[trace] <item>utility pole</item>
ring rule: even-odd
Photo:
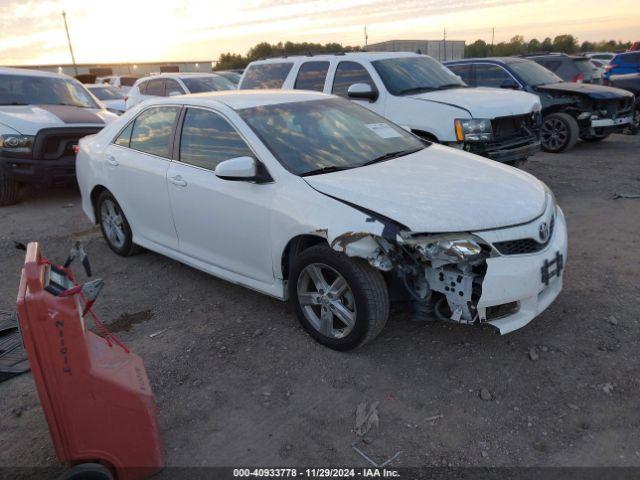
[[[78,71],[73,51],[69,33],[66,17],[66,13],[64,10],[62,13],[64,21],[65,29],[69,48],[75,73],[76,77],[78,75]]]
[[[368,38],[367,27],[365,24],[364,29],[364,37],[365,41],[364,44],[364,48],[366,51],[368,44]]]
[[[492,31],[491,48],[491,53],[493,56],[494,52],[494,41],[495,31],[495,27],[492,27]]]
[[[446,26],[443,31],[443,41],[444,59],[441,61],[447,61],[446,41]]]

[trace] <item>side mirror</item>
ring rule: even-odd
[[[214,172],[216,176],[224,180],[241,181],[254,181],[259,179],[259,170],[255,159],[247,156],[233,158],[220,162],[216,167]]]
[[[183,93],[178,91],[173,91],[169,92],[168,96],[171,97],[182,95],[183,95]]]
[[[500,88],[507,89],[519,89],[520,87],[518,83],[515,80],[511,79],[507,79],[503,81],[503,82],[500,86]]]
[[[357,83],[352,85],[348,88],[347,95],[348,97],[354,99],[374,101],[378,98],[378,92],[374,91],[369,84],[361,83]]]

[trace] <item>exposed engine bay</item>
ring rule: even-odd
[[[432,236],[410,235],[399,231],[397,242],[366,234],[346,234],[336,238],[331,247],[350,256],[358,256],[367,259],[371,265],[385,272],[391,272],[399,278],[415,301],[428,305],[436,317],[461,323],[475,323],[478,319],[477,303],[482,293],[482,283],[486,269],[486,260],[491,254],[491,247],[472,235],[436,235]]]

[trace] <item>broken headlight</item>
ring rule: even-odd
[[[34,138],[33,136],[19,135],[15,135],[9,134],[7,135],[0,135],[0,149],[9,151],[17,153],[30,153],[32,149]]]
[[[491,121],[490,119],[456,119],[454,123],[456,136],[456,139],[461,142],[463,141],[470,142],[489,141],[493,139],[493,133]]]
[[[439,265],[471,261],[480,258],[483,250],[480,244],[472,238],[459,237],[461,238],[442,238],[427,244],[423,248],[424,253],[434,264],[441,264]]]

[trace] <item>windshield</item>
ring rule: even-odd
[[[124,96],[117,88],[110,86],[101,86],[97,87],[88,87],[92,94],[96,96],[100,100],[119,100],[124,98]]]
[[[562,79],[549,70],[533,61],[523,60],[522,61],[512,62],[507,65],[529,86],[533,86],[545,84],[549,84],[562,82]]]
[[[63,78],[19,75],[0,75],[0,105],[20,105],[39,104],[68,105],[89,108],[100,108],[81,84],[75,80]]]
[[[297,175],[305,175],[327,171],[353,168],[377,161],[386,160],[416,151],[424,148],[425,144],[416,137],[394,124],[372,112],[347,100],[334,98],[301,102],[267,105],[238,110],[240,115],[286,169]]]
[[[187,87],[190,93],[198,93],[214,91],[236,89],[235,85],[228,80],[217,75],[213,76],[191,77],[186,77],[180,78]]]
[[[448,88],[457,88],[466,87],[465,83],[451,71],[435,60],[426,56],[396,58],[373,61],[372,64],[380,76],[388,91],[394,95],[401,95]]]

